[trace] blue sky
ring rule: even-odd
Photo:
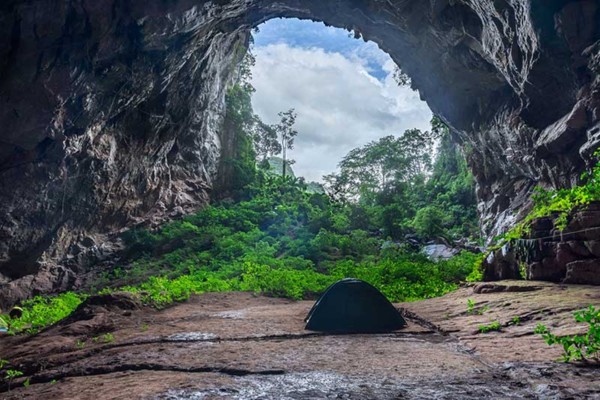
[[[291,47],[302,48],[318,48],[330,53],[339,53],[350,59],[360,62],[364,62],[370,74],[379,79],[385,79],[387,72],[381,67],[391,59],[387,54],[380,50],[374,42],[366,42],[361,39],[355,39],[352,33],[342,29],[326,26],[322,23],[296,19],[273,19],[260,26],[260,33],[254,35],[256,47],[264,47],[275,44],[286,44]]]
[[[255,44],[253,51],[256,57],[252,83],[256,89],[253,99],[254,110],[266,123],[276,123],[278,111],[295,108],[298,114],[296,128],[299,132],[295,148],[290,154],[296,161],[294,168],[297,176],[303,176],[310,180],[320,181],[322,176],[335,171],[340,160],[352,149],[387,135],[400,135],[409,128],[428,129],[431,113],[426,104],[420,100],[417,92],[405,87],[398,87],[392,76],[394,64],[388,55],[380,50],[375,43],[355,39],[348,31],[325,26],[324,24],[294,19],[273,19],[259,26],[259,32],[254,34]]]

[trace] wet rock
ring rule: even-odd
[[[573,262],[568,264],[566,270],[566,276],[563,283],[589,284],[600,285],[600,259],[591,259],[589,260],[582,260]]]
[[[67,290],[73,286],[76,280],[76,276],[75,272],[62,266],[48,264],[42,266],[37,274],[33,275],[28,275],[0,286],[0,310],[7,310],[11,306],[33,295]]]
[[[592,203],[584,207],[578,209],[573,213],[564,230],[560,231],[554,231],[553,234],[535,239],[540,231],[532,231],[529,241],[533,244],[533,248],[526,251],[530,254],[520,254],[519,262],[527,263],[527,278],[535,280],[546,280],[556,282],[560,282],[598,284],[598,279],[583,265],[593,264],[594,260],[599,258],[600,250],[600,242],[596,240],[600,231],[600,203]],[[548,229],[551,225],[555,225],[553,221],[557,216],[545,218],[533,222],[532,227]],[[581,260],[582,264],[578,264]]]
[[[94,295],[89,297],[83,301],[64,323],[68,323],[73,320],[89,319],[98,314],[117,311],[128,311],[141,309],[142,307],[139,297],[134,294],[125,292],[110,293],[112,294]]]
[[[571,250],[571,246],[567,243],[558,243],[556,251],[556,262],[562,269],[564,265],[565,271],[567,264],[575,261],[581,258]]]
[[[547,257],[540,262],[537,262],[532,264],[528,267],[528,271],[527,275],[529,280],[537,280],[555,282],[559,282],[563,280],[565,276],[566,272],[566,265],[559,263],[555,258]]]
[[[540,286],[511,284],[513,285],[506,284],[490,283],[478,283],[473,288],[473,292],[477,294],[493,293],[504,292],[527,292],[540,290],[543,288]]]
[[[493,281],[507,279],[520,279],[521,276],[518,262],[514,253],[506,245],[492,252],[484,259],[482,267],[483,269],[483,281]]]
[[[455,248],[450,247],[444,244],[431,244],[423,247],[423,253],[427,255],[429,258],[434,260],[447,259],[451,258],[460,252],[460,250]]]
[[[600,240],[594,240],[590,241],[586,241],[585,244],[586,247],[593,256],[596,257],[600,258]]]
[[[585,243],[586,242],[576,241],[569,241],[567,243],[569,247],[571,252],[577,256],[586,258],[591,256],[590,248],[589,250]]]
[[[575,106],[572,111],[561,119],[542,131],[535,146],[539,157],[543,157],[550,154],[557,154],[568,149],[568,148],[581,134],[581,130],[585,129],[587,125],[587,108],[584,102],[580,101]]]
[[[473,295],[471,288],[461,288],[442,297],[397,305],[411,311],[407,330],[393,334],[371,335],[306,335],[303,320],[314,302],[267,298],[247,293],[208,293],[166,309],[134,311],[132,318],[122,318],[120,311],[105,314],[114,321],[113,344],[88,340],[100,334],[64,335],[63,326],[56,326],[29,338],[3,337],[0,343],[0,353],[24,371],[24,376],[16,379],[10,391],[0,382],[0,398],[14,400],[61,399],[94,400],[104,396],[98,391],[119,399],[314,399],[324,398],[375,399],[480,399],[595,398],[600,390],[596,369],[555,362],[561,352],[560,346],[549,346],[532,332],[539,322],[561,334],[570,335],[580,332],[580,325],[573,320],[571,313],[598,301],[598,290],[592,287],[521,281],[494,282],[499,287],[534,287],[538,289],[517,295],[505,291]],[[472,334],[482,325],[495,320],[503,325],[502,331],[488,334]],[[244,312],[245,319],[226,319],[218,314],[231,311]],[[465,313],[468,299],[476,299],[478,312]],[[22,385],[27,377],[32,384],[28,387]],[[83,349],[76,345],[78,340],[85,343]]]
[[[122,315],[131,315],[131,311],[141,309],[142,305],[138,297],[133,294],[124,292],[117,292],[115,293],[90,296],[80,304],[72,314],[58,324],[62,334],[72,336],[85,336],[90,337],[100,334],[114,331],[117,327],[113,316],[116,312]]]

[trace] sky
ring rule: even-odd
[[[302,176],[311,181],[322,181],[322,176],[334,172],[339,162],[350,150],[387,135],[398,136],[411,127],[428,131],[431,112],[426,104],[419,99],[418,93],[407,87],[398,87],[393,78],[394,62],[374,43],[356,39],[348,31],[326,26],[321,23],[291,19],[273,19],[259,26],[259,31],[254,34],[256,63],[252,71],[252,83],[256,90],[253,97],[253,109],[265,123],[278,123],[278,112],[294,108],[298,115],[295,128],[299,132],[294,149],[289,154],[296,162],[293,167],[297,176]]]

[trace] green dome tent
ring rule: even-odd
[[[386,297],[370,284],[360,280],[347,278],[337,282],[330,286],[314,305],[307,316],[305,329],[333,333],[383,333],[397,330],[405,326],[406,322],[397,309],[388,301]]]

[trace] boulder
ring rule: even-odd
[[[566,283],[600,285],[600,259],[590,259],[588,260],[583,260],[572,262],[567,265],[566,276],[563,282]]]

